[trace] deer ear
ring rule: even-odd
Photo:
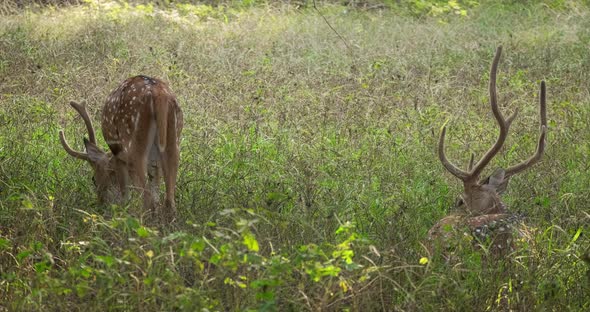
[[[500,186],[503,182],[505,175],[505,170],[501,168],[499,168],[495,170],[489,178],[488,184],[492,186],[496,187]]]
[[[501,194],[507,189],[508,181],[509,183],[509,179],[510,178],[506,177],[505,170],[501,168],[498,168],[493,172],[491,176],[486,179],[483,184],[488,186],[492,188],[497,192],[495,193]]]
[[[88,139],[84,138],[84,144],[86,148],[86,151],[91,162],[96,163],[98,162],[106,156],[106,153],[101,150],[93,143],[88,140]]]

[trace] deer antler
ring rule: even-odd
[[[474,159],[475,155],[472,151],[468,167],[468,170],[471,171],[473,167],[474,163]]]
[[[534,164],[540,160],[544,152],[545,146],[545,139],[547,128],[546,105],[546,90],[545,81],[541,81],[540,88],[540,135],[535,154],[526,160],[516,165],[510,167],[506,169],[506,179],[513,175],[523,171]]]
[[[87,129],[89,136],[89,142],[96,144],[96,140],[95,133],[91,120],[87,112],[85,103],[79,104],[73,101],[69,103],[80,115],[83,119]],[[76,158],[88,161],[90,160],[89,156],[87,153],[76,151],[70,147],[65,137],[63,130],[59,130],[59,135],[60,141],[67,153]]]
[[[486,153],[480,161],[476,163],[474,167],[470,172],[469,177],[472,178],[477,179],[485,167],[497,153],[500,150],[506,139],[510,125],[518,113],[518,109],[507,119],[504,118],[497,104],[497,92],[496,88],[497,70],[502,50],[501,45],[497,48],[490,72],[490,82],[489,86],[490,98],[490,104],[495,118],[500,128],[500,133],[498,138],[494,144]]]
[[[90,118],[86,109],[86,102],[84,101],[80,104],[77,103],[71,100],[70,104],[81,116],[83,119],[87,129],[89,136],[89,141],[94,144],[97,144],[95,136],[95,132]]]
[[[500,58],[502,54],[502,48],[500,45],[496,50],[490,71],[490,104],[492,111],[500,129],[500,133],[494,145],[484,154],[483,158],[474,165],[471,159],[469,163],[469,171],[465,171],[460,169],[449,161],[446,156],[444,150],[444,146],[446,131],[446,124],[442,129],[440,136],[438,147],[438,155],[444,167],[453,175],[465,182],[477,179],[485,167],[500,150],[504,144],[508,135],[508,131],[512,122],[518,113],[518,108],[506,120],[498,107],[498,97],[496,91],[496,80]]]
[[[69,145],[65,137],[63,130],[60,130],[59,133],[60,142],[67,153],[76,158],[84,160],[89,161],[89,157],[87,153],[79,152],[72,149]]]
[[[444,144],[446,133],[446,123],[442,128],[440,138],[439,137],[438,154],[439,158],[444,167],[452,174],[461,180],[466,181],[469,177],[469,172],[462,170],[450,162],[447,158],[444,151]]]

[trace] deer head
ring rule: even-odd
[[[541,159],[545,148],[545,139],[547,126],[546,109],[546,89],[544,80],[540,86],[540,134],[535,154],[521,163],[505,169],[497,169],[492,175],[480,181],[480,176],[483,170],[502,148],[508,134],[511,124],[517,115],[518,109],[506,119],[498,107],[496,89],[496,80],[498,64],[501,56],[502,48],[498,47],[491,67],[489,87],[491,109],[500,129],[499,136],[496,141],[479,162],[475,163],[472,155],[467,172],[462,170],[448,160],[445,154],[445,146],[446,124],[441,131],[438,148],[438,156],[444,167],[453,175],[461,180],[464,186],[464,192],[458,202],[470,215],[499,214],[508,212],[499,195],[506,189],[510,177],[529,168]]]
[[[130,185],[134,186],[143,193],[144,207],[154,210],[157,199],[158,186],[161,173],[163,173],[166,187],[166,196],[164,216],[168,219],[173,218],[175,213],[174,195],[179,161],[179,150],[180,136],[183,125],[183,116],[175,98],[166,83],[160,80],[144,76],[136,76],[126,80],[110,94],[105,103],[102,116],[102,132],[111,152],[104,152],[97,145],[93,126],[84,104],[69,103],[83,118],[90,138],[84,140],[86,152],[74,151],[66,141],[63,131],[59,132],[60,141],[67,153],[74,157],[89,162],[93,169],[97,194],[100,202],[115,202],[126,196]],[[149,171],[150,187],[146,176]]]
[[[93,169],[94,173],[93,179],[98,197],[99,202],[104,203],[120,201],[122,192],[119,186],[117,172],[116,160],[111,152],[103,152],[97,145],[94,129],[90,118],[87,111],[85,101],[81,104],[71,101],[70,105],[77,111],[84,121],[89,135],[89,139],[84,138],[85,152],[76,151],[70,147],[62,130],[59,131],[59,137],[62,145],[68,154],[74,157],[88,162]]]

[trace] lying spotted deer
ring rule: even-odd
[[[544,80],[540,86],[540,135],[535,154],[523,162],[505,169],[496,169],[489,178],[480,180],[480,174],[502,147],[506,139],[512,122],[518,113],[518,109],[506,119],[498,108],[496,89],[496,76],[502,48],[498,47],[491,67],[489,88],[491,109],[500,129],[499,137],[494,144],[485,154],[481,160],[474,164],[473,154],[467,171],[462,170],[448,160],[445,154],[445,146],[446,124],[441,131],[438,148],[438,156],[444,167],[453,175],[462,181],[464,186],[464,192],[461,196],[457,207],[460,212],[454,213],[440,220],[430,229],[428,235],[431,252],[435,244],[448,248],[449,240],[459,232],[464,234],[466,230],[478,242],[486,242],[490,247],[489,251],[493,255],[499,255],[504,254],[512,248],[513,226],[520,223],[520,216],[509,211],[499,196],[505,191],[511,177],[529,168],[540,160],[544,152],[547,127],[546,108],[546,89]]]
[[[126,80],[110,94],[105,103],[102,114],[102,132],[111,152],[105,152],[98,147],[94,129],[85,105],[73,102],[69,104],[83,117],[90,139],[83,138],[86,152],[74,151],[66,141],[63,131],[59,131],[59,137],[65,151],[73,157],[89,162],[94,171],[94,179],[99,202],[106,203],[118,202],[127,197],[129,188],[132,184],[143,193],[143,207],[154,213],[158,200],[159,181],[162,170],[166,188],[165,208],[162,216],[168,220],[173,219],[176,211],[174,198],[180,151],[179,147],[181,132],[183,125],[183,115],[175,97],[166,83],[160,80],[144,76],[136,76]],[[149,172],[150,185],[148,189],[146,176]]]

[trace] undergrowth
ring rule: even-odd
[[[319,8],[348,44],[348,48],[314,9],[305,7],[253,5],[247,7],[192,5],[163,8],[92,1],[85,5],[23,12],[0,19],[0,310],[128,310],[397,311],[535,309],[584,311],[590,309],[588,265],[582,260],[588,248],[589,127],[590,23],[588,7],[578,2],[485,2],[467,8],[467,14],[437,16],[405,14],[390,10],[362,10],[332,5]],[[58,141],[57,130],[64,128],[70,141],[81,149],[85,126],[67,102],[85,99],[96,122],[106,95],[127,77],[137,74],[151,75],[170,82],[185,115],[177,196],[178,221],[171,226],[148,223],[137,199],[121,206],[97,206],[89,166],[67,155]],[[483,254],[468,248],[461,250],[459,264],[449,265],[423,247],[428,228],[452,209],[461,184],[443,170],[435,153],[440,127],[449,122],[448,153],[455,163],[466,165],[472,152],[482,155],[497,137],[497,129],[487,104],[488,70],[496,45],[504,45],[498,82],[501,110],[507,113],[521,108],[506,145],[492,165],[506,167],[533,154],[538,134],[538,87],[540,80],[548,81],[548,148],[541,162],[514,179],[504,199],[512,211],[524,213],[533,238],[506,259],[490,265]]]

